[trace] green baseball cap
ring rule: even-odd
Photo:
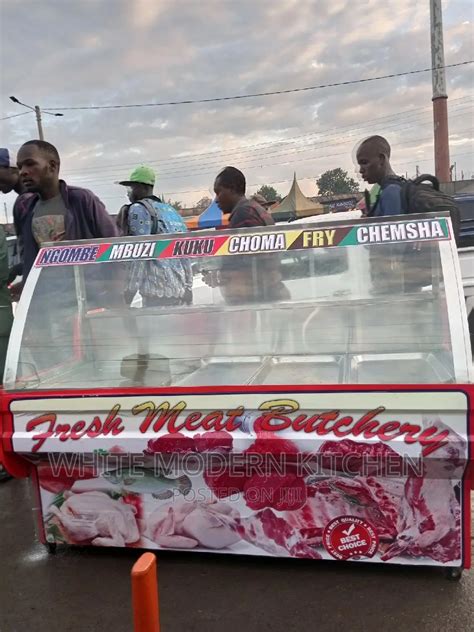
[[[155,182],[155,173],[153,169],[145,165],[140,165],[142,166],[137,167],[132,171],[128,180],[117,182],[117,184],[125,186],[129,186],[135,183],[139,183],[154,186]]]

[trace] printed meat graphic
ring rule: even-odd
[[[256,510],[256,514],[240,519],[239,530],[242,538],[271,554],[312,557],[319,555],[314,548],[322,546],[322,536],[325,526],[339,516],[352,516],[360,518],[375,528],[380,540],[380,552],[384,561],[400,555],[430,558],[442,563],[460,560],[460,506],[455,494],[455,483],[466,454],[462,439],[451,431],[445,444],[436,455],[422,462],[423,476],[418,476],[410,471],[403,477],[403,459],[390,446],[351,441],[327,442],[321,446],[318,456],[325,467],[330,464],[335,471],[324,476],[308,476],[304,481],[304,491],[293,497],[303,501],[292,505],[285,500],[279,502],[278,498],[290,498],[303,480],[290,470],[286,476],[274,472],[247,479],[241,491],[249,508]],[[355,475],[342,472],[344,460],[350,454]],[[395,467],[395,475],[388,476],[387,460]],[[212,480],[213,484],[231,481],[223,477],[220,481]],[[254,491],[259,489],[267,491],[260,497]],[[437,420],[437,427],[443,431],[443,424]],[[253,489],[254,497],[249,497],[248,490]],[[284,452],[291,453],[287,445]]]
[[[418,557],[427,556],[439,562],[450,562],[460,558],[460,508],[453,489],[452,482],[448,479],[440,480],[423,477],[411,477],[406,481],[405,496],[402,501],[400,518],[397,523],[397,534],[395,542],[386,552],[382,559],[387,560],[402,554]]]
[[[210,549],[222,549],[230,546],[241,540],[236,528],[239,515],[230,505],[220,502],[197,502],[175,501],[161,506],[149,516],[145,535],[162,547],[171,548],[189,548],[202,547]]]
[[[321,555],[316,551],[315,546],[319,546],[320,542],[316,539],[302,537],[283,517],[279,517],[270,509],[266,509],[239,521],[238,531],[242,538],[248,542],[272,555],[282,557],[299,557],[315,559],[321,559]]]
[[[465,443],[462,438],[446,426],[441,421],[436,420],[437,427],[448,431],[446,443],[438,452],[435,458],[426,460],[423,464],[423,476],[409,476],[406,481],[397,527],[397,536],[395,542],[386,552],[382,559],[387,560],[402,554],[417,557],[426,556],[443,563],[455,561],[461,558],[460,542],[461,514],[453,483],[462,470],[466,456]]]
[[[132,505],[124,503],[118,500],[114,500],[106,493],[94,491],[77,494],[65,493],[66,499],[60,509],[52,504],[50,508],[51,515],[55,516],[70,541],[79,543],[89,541],[94,545],[101,546],[124,546],[138,541],[140,537],[135,515],[137,510]]]
[[[68,476],[54,478],[45,465],[40,471],[40,484],[44,493],[57,494],[50,504],[47,521],[48,535],[55,537],[59,528],[63,541],[108,546],[136,545],[142,536],[162,548],[222,550],[238,545],[233,552],[254,552],[253,546],[268,555],[317,559],[331,555],[331,543],[326,537],[328,526],[344,518],[349,526],[339,538],[357,538],[349,529],[351,525],[366,525],[374,534],[374,558],[384,561],[414,557],[423,563],[461,564],[461,528],[460,485],[467,459],[467,443],[438,419],[424,420],[423,446],[430,446],[430,428],[436,427],[438,446],[421,459],[421,450],[411,449],[412,461],[402,452],[410,440],[396,450],[380,441],[355,441],[351,439],[321,442],[311,454],[300,452],[295,443],[272,432],[258,431],[256,437],[243,452],[238,452],[232,435],[223,431],[206,432],[192,436],[174,433],[149,440],[145,455],[148,465],[132,474],[127,468],[108,471],[96,478],[86,469],[73,488]],[[164,463],[179,454],[173,478],[151,469],[151,456],[157,453],[165,455]],[[169,487],[176,481],[185,481],[185,491],[164,502],[164,495],[156,493],[160,481]],[[179,470],[184,460],[199,464],[198,475],[186,476]],[[365,554],[356,552],[354,558],[363,559]],[[349,539],[343,546],[355,546]],[[207,458],[217,454],[219,459]]]
[[[259,467],[253,469],[242,463],[240,467],[231,466],[226,470],[215,473],[211,470],[207,470],[204,475],[205,481],[218,499],[226,498],[241,491],[248,507],[254,510],[272,508],[280,511],[295,510],[303,506],[307,497],[307,492],[303,474],[297,472],[296,465],[297,448],[292,442],[279,439],[274,433],[262,433],[246,451],[245,454],[259,456],[272,455],[275,460],[266,462],[263,458]]]
[[[371,524],[378,532],[380,539],[393,540],[397,532],[395,527],[401,497],[387,495],[383,488],[383,483],[371,478],[356,477],[353,479],[335,476],[308,487],[308,502],[298,511],[285,513],[287,520],[303,534],[321,538],[324,527],[336,517],[349,515],[356,516]]]

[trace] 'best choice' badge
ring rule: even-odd
[[[373,527],[367,522],[354,516],[340,516],[326,525],[323,535],[323,544],[330,555],[339,560],[345,560],[365,557],[366,558],[372,558],[378,550],[378,536]]]

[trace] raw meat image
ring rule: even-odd
[[[429,564],[461,564],[461,480],[467,454],[466,443],[449,428],[444,442],[434,455],[419,461],[421,469],[404,471],[402,457],[387,444],[349,440],[320,442],[316,452],[309,455],[310,463],[319,465],[319,471],[298,468],[299,450],[295,443],[268,432],[260,432],[236,462],[232,461],[234,445],[232,436],[226,432],[209,432],[191,437],[176,433],[149,440],[143,456],[149,460],[153,454],[173,455],[177,452],[196,459],[204,453],[220,453],[220,468],[217,472],[204,464],[202,470],[189,475],[182,471],[179,462],[172,475],[148,466],[138,470],[124,467],[97,473],[87,467],[53,474],[46,463],[38,465],[39,482],[46,511],[45,525],[47,541],[108,546],[143,546],[174,549],[223,550],[233,552],[316,559],[330,557],[323,543],[323,531],[334,519],[351,516],[369,524],[377,536],[376,560],[385,562],[410,559]],[[247,469],[246,455],[254,458],[270,454],[274,457],[258,470]],[[439,420],[435,420],[438,431],[448,428]],[[396,466],[395,475],[387,466]],[[350,470],[345,466],[350,457]]]
[[[101,492],[88,492],[76,494],[65,491],[63,496],[64,500],[59,507],[55,504],[51,505],[49,509],[50,514],[47,529],[59,528],[64,540],[69,543],[84,544],[88,543],[98,546],[125,546],[137,542],[140,538],[136,517],[137,509],[131,505],[120,500],[113,500],[108,494]]]
[[[148,518],[146,535],[157,544],[165,548],[190,548],[201,547],[209,549],[222,549],[237,543],[240,539],[237,529],[237,522],[240,516],[230,505],[222,502],[197,502],[178,501],[163,505],[152,513]]]

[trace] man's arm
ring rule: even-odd
[[[107,211],[102,201],[94,194],[90,193],[90,197],[91,211],[94,218],[95,232],[94,238],[113,237],[118,236],[119,234],[118,228],[112,218]]]
[[[13,208],[13,216],[15,231],[17,239],[17,251],[21,262],[17,264],[10,269],[7,281],[8,284],[12,284],[17,276],[23,276],[24,258],[23,223],[26,211],[25,205],[28,199],[32,198],[31,194],[23,194],[18,197],[15,202]],[[20,296],[25,278],[22,281],[10,286],[11,297],[13,301],[18,301]]]
[[[24,247],[22,235],[22,216],[24,212],[22,196],[19,196],[16,200],[13,207],[13,216],[15,232],[17,237],[17,242],[18,252],[20,257],[20,261],[23,262],[24,256]]]
[[[3,288],[7,285],[9,273],[8,264],[8,248],[6,236],[3,227],[1,227],[0,232],[0,288]]]

